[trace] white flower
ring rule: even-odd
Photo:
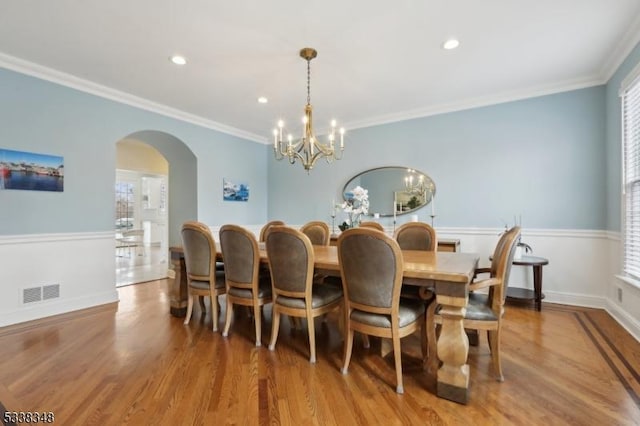
[[[368,195],[368,191],[357,185],[353,190],[345,193],[346,201],[340,206],[348,216],[348,221],[350,225],[360,221],[360,217],[364,214],[368,214],[369,204]]]

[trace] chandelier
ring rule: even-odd
[[[405,185],[405,192],[422,196],[424,196],[427,189],[427,186],[425,182],[425,176],[413,169],[407,169],[407,175],[404,179]]]
[[[300,160],[305,170],[309,173],[316,161],[320,158],[325,158],[329,164],[334,160],[341,160],[344,147],[344,128],[336,129],[336,120],[331,120],[331,128],[328,134],[328,142],[322,144],[315,136],[312,118],[312,109],[310,97],[310,61],[317,56],[317,51],[312,48],[304,48],[300,50],[300,56],[307,61],[307,101],[304,111],[304,117],[302,118],[303,128],[302,137],[294,140],[292,134],[288,132],[286,142],[283,138],[284,128],[285,124],[283,120],[279,120],[277,124],[277,128],[273,130],[274,141],[273,146],[276,160],[281,160],[286,157],[291,164],[295,164],[296,160]],[[337,146],[336,133],[339,132],[339,149]]]

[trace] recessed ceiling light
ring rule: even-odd
[[[262,96],[258,98],[258,102],[262,104],[264,104],[268,103],[268,99],[266,97]]]
[[[170,57],[171,62],[172,62],[177,65],[185,65],[187,61],[186,60],[183,56],[175,55]]]
[[[442,48],[446,50],[451,50],[457,48],[460,44],[460,42],[456,39],[449,39],[443,43]]]

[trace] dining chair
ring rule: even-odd
[[[213,331],[218,331],[219,306],[218,297],[226,292],[224,271],[216,270],[216,248],[214,239],[208,226],[202,223],[194,221],[189,221],[184,223],[181,229],[188,287],[188,305],[184,325],[188,324],[192,315],[194,296],[209,296],[211,300]],[[202,308],[205,304],[201,303]]]
[[[301,227],[300,231],[307,236],[310,240],[312,245],[329,245],[330,239],[330,230],[328,224],[324,222],[320,221],[312,221],[305,224]]]
[[[266,248],[271,276],[273,300],[271,341],[269,347],[270,351],[274,350],[278,335],[281,314],[297,317],[306,318],[309,337],[310,359],[311,364],[316,362],[315,329],[314,318],[335,310],[341,306],[343,293],[342,288],[326,285],[313,285],[314,259],[314,252],[310,239],[302,232],[289,227],[280,226],[272,229],[267,237]]]
[[[437,238],[435,229],[427,223],[421,222],[407,222],[396,229],[393,236],[403,250],[416,250],[435,251],[437,247]]]
[[[344,321],[345,333],[343,374],[347,373],[352,351],[354,331],[369,335],[392,339],[396,374],[396,393],[403,393],[400,339],[413,333],[420,328],[425,332],[425,305],[420,300],[400,299],[400,294],[404,265],[402,252],[397,242],[385,234],[370,228],[354,228],[343,232],[338,239],[338,253],[344,292]]]
[[[380,223],[373,221],[365,221],[360,223],[360,227],[369,227],[384,232],[384,228]]]
[[[515,250],[521,234],[520,227],[516,226],[504,233],[499,240],[494,251],[490,268],[478,268],[475,275],[488,273],[490,277],[478,281],[474,280],[469,286],[469,292],[468,303],[463,320],[464,329],[486,330],[492,358],[493,367],[498,381],[504,381],[502,370],[500,354],[500,337],[504,312],[504,305],[510,272]],[[428,307],[427,318],[427,329],[429,345],[429,357],[428,364],[430,372],[435,372],[439,364],[436,347],[436,326],[442,325],[443,319],[440,313],[440,305],[433,303]],[[475,290],[488,289],[488,292],[479,292]]]
[[[423,222],[407,222],[395,230],[394,237],[402,250],[412,250],[435,251],[437,247],[437,236],[434,228],[428,224]],[[428,301],[434,298],[434,284],[431,280],[427,281],[419,279],[404,279],[401,294],[402,297],[417,298]],[[426,345],[425,341],[422,345]]]
[[[266,241],[266,237],[269,231],[272,226],[281,225],[285,225],[284,221],[278,220],[274,220],[269,222],[268,222],[262,227],[260,232],[259,239],[260,242],[264,242]]]
[[[267,276],[260,274],[260,255],[257,241],[253,233],[239,226],[227,224],[221,227],[219,233],[220,244],[225,270],[225,278],[227,294],[227,302],[226,321],[222,336],[228,336],[232,318],[234,304],[252,307],[255,324],[256,346],[261,346],[261,306],[271,302],[272,291],[270,282]]]

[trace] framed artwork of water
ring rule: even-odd
[[[24,190],[47,191],[62,192],[64,185],[64,157],[58,156],[3,149],[0,148],[0,190],[7,190],[11,189]]]
[[[223,201],[242,201],[246,202],[249,198],[249,185],[246,183],[236,183],[229,179],[223,178]]]

